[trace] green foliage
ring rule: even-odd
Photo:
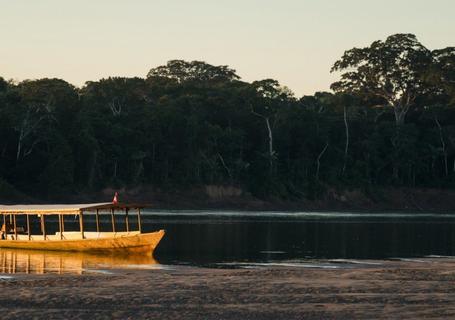
[[[396,123],[399,125],[403,124],[406,114],[417,98],[431,90],[429,83],[425,82],[425,78],[433,62],[432,53],[419,42],[414,34],[396,34],[389,37],[384,41],[375,41],[367,48],[354,48],[345,52],[342,58],[334,64],[332,71],[346,71],[341,76],[341,80],[332,84],[331,88],[335,91],[368,96],[373,96],[381,99],[395,111]]]
[[[235,70],[231,69],[227,66],[214,66],[201,61],[195,61],[187,62],[183,60],[171,60],[166,65],[151,69],[147,74],[147,78],[163,78],[170,79],[178,83],[189,82],[218,82],[231,81],[239,79],[239,76],[235,74]]]
[[[95,191],[109,186],[130,187],[145,184],[161,188],[182,188],[212,184],[240,186],[247,192],[259,197],[288,199],[321,198],[329,188],[361,188],[372,191],[382,186],[410,186],[451,188],[455,186],[455,120],[453,80],[454,76],[453,50],[449,48],[429,53],[412,35],[396,35],[363,49],[352,49],[335,65],[334,70],[356,67],[355,73],[344,73],[340,82],[334,85],[337,93],[322,92],[296,99],[290,90],[271,78],[250,83],[240,81],[234,70],[224,66],[214,66],[201,62],[171,61],[166,65],[152,69],[146,78],[110,78],[88,83],[80,90],[59,79],[44,79],[14,83],[0,79],[0,192],[5,198],[21,194],[44,198],[76,192]],[[397,86],[404,86],[401,97],[412,94],[414,98],[405,123],[396,126],[396,113],[375,90],[383,90],[397,98]],[[432,66],[421,73],[429,54]],[[403,68],[409,73],[401,74]]]

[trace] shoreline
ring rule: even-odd
[[[165,191],[148,186],[141,186],[133,188],[108,188],[95,192],[84,192],[60,195],[56,195],[51,198],[29,197],[25,196],[13,198],[7,198],[0,196],[0,203],[9,204],[25,203],[36,204],[67,203],[87,203],[110,202],[114,193],[118,191],[122,202],[131,203],[141,203],[150,204],[149,208],[160,210],[228,210],[251,211],[274,211],[297,212],[307,211],[320,212],[328,212],[332,211],[341,212],[376,213],[448,213],[455,212],[455,190],[419,188],[378,188],[376,192],[367,193],[358,189],[339,191],[331,190],[319,199],[314,200],[304,199],[287,200],[274,198],[260,199],[233,187],[210,186],[170,191]],[[237,193],[231,191],[236,189]]]
[[[344,269],[324,269],[289,267],[268,267],[248,269],[214,269],[190,267],[171,269],[140,270],[132,269],[111,269],[109,274],[57,275],[17,275],[10,279],[0,279],[0,310],[3,316],[12,319],[23,319],[24,315],[30,318],[43,319],[84,319],[88,317],[99,319],[150,318],[171,319],[318,319],[325,318],[336,319],[359,318],[447,318],[455,316],[455,259],[439,258],[425,258],[418,261],[381,261],[381,265],[360,266]]]

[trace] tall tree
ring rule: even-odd
[[[143,163],[147,155],[147,142],[144,137],[144,133],[147,122],[148,110],[147,106],[148,100],[147,89],[144,79],[115,77],[88,83],[79,91],[82,103],[83,128],[82,132],[84,136],[77,145],[79,155],[88,160],[80,163],[80,169],[86,176],[82,181],[86,180],[89,185],[94,181],[96,175],[105,183],[129,182],[141,179],[144,173]]]
[[[281,87],[278,81],[271,79],[267,79],[259,81],[252,82],[252,86],[255,91],[256,96],[251,105],[251,113],[259,117],[264,121],[267,132],[268,139],[268,157],[270,166],[270,170],[273,170],[273,163],[277,156],[274,146],[274,142],[273,127],[280,104],[287,103],[293,99],[293,93],[286,87]]]
[[[336,61],[331,70],[332,72],[341,71],[341,80],[332,84],[331,88],[335,91],[378,97],[384,100],[387,105],[393,108],[397,125],[403,125],[407,113],[417,98],[431,90],[424,79],[432,63],[432,56],[431,51],[424,47],[413,34],[396,34],[388,37],[385,41],[375,41],[369,47],[361,48],[354,48],[346,51],[340,60]]]
[[[39,143],[45,141],[48,137],[47,133],[58,128],[68,130],[69,121],[77,103],[77,94],[75,88],[68,83],[60,79],[41,79],[31,81],[27,80],[22,82],[17,86],[21,99],[20,108],[16,109],[16,113],[17,121],[14,128],[18,132],[16,159],[18,160],[22,157],[30,154]]]

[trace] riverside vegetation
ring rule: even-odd
[[[411,34],[395,34],[382,41],[375,41],[369,47],[349,49],[334,65],[332,71],[340,74],[340,80],[332,85],[333,92],[318,92],[311,96],[297,97],[273,78],[246,83],[229,66],[215,66],[204,62],[175,60],[150,70],[145,78],[114,77],[88,82],[80,89],[60,79],[27,80],[18,83],[0,79],[0,198],[11,199],[26,196],[41,199],[50,199],[55,196],[97,191],[107,187],[126,188],[145,185],[166,190],[211,185],[236,186],[258,198],[299,199],[318,199],[330,188],[371,190],[376,187],[425,187],[451,189],[455,184],[455,47],[429,51]]]

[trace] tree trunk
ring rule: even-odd
[[[269,155],[270,167],[271,171],[273,167],[273,162],[275,153],[273,147],[273,135],[272,130],[270,124],[269,118],[265,116],[265,120],[268,132],[269,146]]]
[[[268,145],[269,145],[268,149],[269,161],[270,170],[271,174],[273,170],[273,164],[275,156],[275,152],[273,148],[273,133],[272,128],[270,124],[270,121],[269,116],[265,116],[256,112],[255,112],[252,107],[251,111],[253,114],[265,120],[268,137]]]
[[[16,161],[18,161],[24,148],[26,138],[32,133],[34,132],[36,128],[42,120],[44,120],[46,116],[42,116],[38,119],[35,122],[31,123],[30,118],[31,118],[30,114],[30,110],[28,110],[25,115],[25,116],[22,121],[19,131],[18,143],[17,146]],[[30,153],[37,141],[34,141],[30,150],[29,149]]]
[[[446,147],[443,135],[442,127],[439,122],[437,117],[436,116],[435,121],[438,127],[439,131],[440,138],[442,151],[443,152],[444,162],[444,166],[446,178],[449,174],[448,165],[448,160],[447,156]]]
[[[329,143],[327,141],[325,146],[319,155],[318,154],[317,161],[317,165],[316,176],[316,180],[319,181],[320,164],[320,161],[323,155],[326,151],[328,147]]]
[[[407,107],[400,105],[395,105],[394,107],[394,111],[396,123],[397,126],[400,126],[404,124],[404,122],[408,109]]]
[[[17,146],[16,161],[18,161],[19,160],[21,152],[22,146],[22,140],[23,138],[22,133],[22,129],[21,131],[21,135],[20,133]]]
[[[218,153],[218,157],[222,165],[226,171],[229,177],[231,183],[233,179],[232,180],[232,175],[230,170],[226,164],[224,160],[224,159],[220,153]]]
[[[342,171],[342,175],[344,176],[347,164],[348,151],[349,147],[349,128],[347,118],[347,109],[345,105],[344,108],[344,115],[345,133],[346,139],[345,143],[344,158],[344,162]]]

